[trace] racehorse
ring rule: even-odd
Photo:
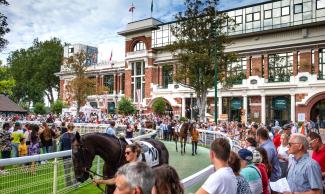
[[[97,175],[95,172],[91,171],[91,167],[94,159],[97,154],[104,160],[103,173],[103,178],[106,179],[113,178],[115,174],[119,167],[123,165],[127,162],[124,154],[127,143],[124,139],[120,139],[114,136],[108,135],[104,133],[94,133],[86,134],[81,137],[77,131],[75,138],[72,143],[72,158],[74,166],[75,177],[78,182],[83,182],[85,181],[94,174]],[[147,142],[153,146],[156,150],[155,155],[158,155],[159,159],[158,167],[163,164],[168,164],[169,160],[169,154],[167,149],[163,143],[157,140],[151,139],[145,139],[140,141]],[[115,186],[113,185],[106,185],[105,193],[113,193]]]
[[[186,140],[187,142],[188,132],[191,135],[194,125],[193,123],[185,122],[180,125],[178,129],[174,129],[173,134],[173,138],[175,142],[176,146],[176,150],[178,153],[178,148],[177,143],[179,139],[181,146],[181,155],[185,154]]]

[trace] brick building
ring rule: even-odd
[[[227,114],[230,120],[240,120],[240,108],[247,114],[246,120],[267,123],[277,120],[283,123],[293,120],[316,120],[317,116],[325,119],[325,58],[325,0],[281,0],[279,1],[270,1],[224,11],[230,16],[233,17],[237,24],[234,31],[228,32],[232,39],[232,43],[226,47],[226,52],[236,52],[239,57],[238,61],[229,65],[228,70],[243,73],[247,76],[229,89],[222,88],[219,84],[218,93],[218,113]],[[174,113],[185,116],[190,108],[191,98],[195,98],[195,92],[173,82],[172,75],[176,72],[177,64],[170,53],[164,52],[161,48],[175,40],[170,31],[170,27],[174,22],[164,23],[152,18],[141,20],[127,24],[127,29],[118,33],[125,37],[125,50],[126,54],[125,63],[126,86],[125,95],[133,99],[136,103],[140,102],[142,110],[150,111],[152,103],[159,97],[163,97],[172,108]],[[212,115],[215,107],[213,103],[214,89],[209,90],[207,109]],[[193,104],[195,109],[195,99]]]
[[[276,0],[237,8],[224,11],[237,22],[234,31],[228,32],[232,39],[232,43],[226,46],[226,52],[236,52],[238,56],[238,61],[228,65],[228,71],[243,74],[247,76],[229,89],[218,86],[218,114],[227,114],[230,120],[241,120],[240,111],[245,112],[245,121],[255,121],[267,123],[277,120],[282,124],[292,120],[297,121],[319,118],[325,120],[325,0]],[[161,49],[175,40],[170,31],[170,27],[174,22],[165,23],[153,18],[150,18],[128,23],[126,29],[117,34],[125,37],[125,60],[115,74],[113,69],[98,70],[94,68],[93,75],[100,80],[105,74],[111,74],[124,83],[116,81],[114,83],[124,84],[124,93],[114,89],[115,94],[119,94],[131,98],[141,111],[150,113],[153,102],[159,97],[163,97],[170,106],[170,110],[175,115],[190,116],[191,105],[195,111],[195,92],[174,82],[172,78],[177,69],[177,63],[170,53],[165,52]],[[214,90],[212,87],[208,94],[207,107],[208,113],[213,114],[215,107],[213,102],[214,98]]]

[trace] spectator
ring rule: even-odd
[[[39,135],[39,126],[35,124],[31,124],[33,125],[30,125],[31,133],[30,140],[30,144],[28,148],[28,152],[30,156],[36,155],[40,154]],[[35,173],[35,162],[32,162],[31,167],[31,171],[34,175]]]
[[[320,164],[323,179],[324,181],[325,175],[325,147],[323,143],[320,135],[316,132],[310,132],[308,136],[309,144],[313,151],[312,155],[312,159],[313,159],[318,162],[319,166]]]
[[[216,170],[213,174],[209,176],[209,177],[197,192],[196,194],[204,194],[208,193],[211,194],[216,193],[229,194],[233,194],[237,192],[237,180],[231,168],[228,166],[228,162],[230,154],[230,145],[228,140],[221,138],[217,138],[212,142],[210,150],[210,159],[214,166]]]
[[[262,194],[263,192],[262,181],[262,177],[260,172],[258,168],[252,163],[253,157],[253,153],[250,151],[246,149],[240,149],[238,152],[238,154],[241,160],[241,168],[240,175],[244,177],[248,182],[252,193],[255,194]]]
[[[282,178],[286,177],[287,173],[288,163],[288,156],[289,158],[288,151],[288,142],[289,138],[287,134],[282,134],[281,137],[281,144],[278,148],[277,150],[278,154],[279,161],[281,170],[281,178]]]
[[[232,169],[236,177],[237,181],[237,190],[236,194],[252,194],[250,187],[246,179],[240,175],[241,164],[239,156],[235,153],[236,152],[231,151],[230,156],[228,161],[229,163],[229,165]]]
[[[251,137],[247,137],[245,140],[245,143],[244,147],[249,150],[252,151],[256,149],[257,145],[257,143],[255,139]]]
[[[262,147],[257,147],[256,150],[257,151],[259,152],[262,158],[262,162],[266,168],[267,176],[269,179],[270,175],[271,177],[272,167],[268,159],[266,150]]]
[[[264,163],[263,164],[263,159],[261,153],[256,149],[257,150],[253,150],[253,159],[252,161],[254,164],[259,170],[260,171],[262,180],[263,194],[269,194],[269,177],[267,171],[267,169]],[[267,157],[265,157],[266,159],[267,161]]]
[[[155,181],[155,179],[153,171],[146,163],[142,162],[132,162],[134,163],[129,163],[119,168],[116,174],[116,185],[115,194],[126,193],[148,194],[151,194]]]
[[[19,155],[18,149],[20,142],[20,138],[24,137],[23,130],[21,128],[21,124],[18,122],[16,122],[14,128],[13,132],[11,133],[12,139],[12,148],[13,154],[12,152],[13,157],[18,157]]]
[[[61,135],[60,144],[60,151],[69,150],[71,150],[71,146],[74,136],[75,136],[73,132],[74,127],[73,123],[69,123],[67,127],[67,132]],[[71,156],[69,156],[63,158],[63,164],[64,168],[65,180],[66,186],[70,186],[73,185],[72,178],[71,180],[71,175],[72,163]]]
[[[26,145],[30,145],[30,133],[31,133],[29,124],[27,122],[24,126],[23,133],[24,131],[24,136],[26,143]]]
[[[110,126],[106,129],[106,133],[109,135],[114,135],[115,136],[116,135],[115,122],[116,121],[111,121],[110,124]]]
[[[294,133],[290,138],[288,143],[289,147],[288,154],[292,154],[289,158],[289,163],[287,179],[290,188],[292,193],[298,192],[313,193],[317,193],[321,194],[323,190],[321,172],[320,168],[316,161],[312,160],[307,152],[308,146],[308,142],[306,137],[302,134]],[[291,192],[286,192],[289,194]]]
[[[193,126],[195,127],[193,128],[191,136],[192,140],[192,155],[193,157],[195,153],[196,156],[197,152],[197,146],[200,136],[198,129],[197,131],[197,126]]]
[[[164,132],[163,133],[163,137],[165,141],[167,141],[168,135],[168,123],[167,119],[164,119],[164,121],[160,126],[160,131]]]
[[[171,166],[165,164],[154,169],[153,171],[155,175],[155,185],[153,188],[152,194],[184,194],[184,189],[181,183],[178,175],[176,170]]]
[[[67,132],[66,122],[65,124],[64,120],[61,124],[61,125],[60,129],[61,133],[60,135],[65,134],[63,133]]]
[[[273,143],[269,138],[268,132],[267,130],[263,128],[259,128],[257,131],[256,136],[257,142],[259,143],[260,147],[262,147],[266,150],[268,159],[272,167],[271,175],[270,177],[270,181],[274,182],[278,180],[281,176],[281,170],[277,154],[277,152]]]
[[[11,144],[11,136],[9,132],[10,124],[6,122],[6,123],[3,124],[2,129],[0,132],[0,144],[1,158],[3,159],[10,158],[11,156],[12,145]],[[0,167],[0,174],[6,174],[7,172],[8,171],[4,171],[4,167]]]
[[[125,139],[126,138],[133,138],[134,127],[130,124],[127,124],[126,133]]]
[[[281,128],[279,127],[275,127],[274,130],[274,135],[273,142],[276,148],[277,150],[278,148],[281,144],[281,136],[280,132]]]
[[[19,152],[19,157],[27,156],[28,154],[28,148],[26,144],[25,138],[24,137],[20,139],[20,144],[18,148]]]
[[[48,127],[47,123],[45,122],[42,123],[42,129],[43,127],[41,134],[40,132],[40,137],[43,153],[50,153],[52,152],[53,140],[51,139],[55,138],[56,135],[54,131]]]
[[[124,153],[125,155],[126,161],[129,163],[138,161],[141,153],[141,146],[137,143],[132,143],[134,144],[130,144],[126,145],[126,148]],[[101,184],[114,185],[115,183],[115,178],[110,178],[112,179],[94,179],[93,182],[95,184]]]

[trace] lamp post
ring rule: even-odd
[[[191,91],[190,96],[190,101],[191,99],[190,104],[190,109],[191,113],[190,111],[191,115],[190,113],[190,118],[192,121],[193,115],[193,111],[192,102],[193,94]]]
[[[115,109],[117,109],[117,106],[118,96],[113,97],[115,98]]]
[[[217,93],[218,77],[217,60],[217,45],[214,45],[213,53],[214,59],[214,74],[215,72],[214,81],[214,87],[215,91],[214,104],[214,119],[215,123],[217,123],[218,117],[218,113],[217,109],[218,99]],[[215,28],[212,28],[213,38],[216,39],[216,32],[217,34],[215,27],[216,29],[216,21],[215,21],[217,18],[217,6],[215,3],[215,16],[214,20],[213,25]],[[216,44],[215,42],[214,44]]]

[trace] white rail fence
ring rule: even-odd
[[[0,193],[12,194],[43,193],[67,193],[80,187],[87,184],[90,184],[90,180],[80,184],[74,181],[75,180],[73,170],[71,156],[71,150],[60,152],[15,158],[5,159],[0,160],[0,166],[10,166],[6,170],[7,173],[0,175]],[[213,140],[217,138],[227,138],[231,143],[233,150],[237,151],[241,147],[229,139],[225,134],[217,132],[203,130],[199,130],[201,139],[200,144],[206,146],[210,145]],[[206,179],[214,170],[213,166],[210,165],[204,169],[182,180],[185,189],[197,184]],[[108,125],[80,124],[75,124],[75,128],[82,134],[97,132],[104,132]],[[99,175],[102,171],[102,167],[103,161],[97,156],[92,167],[92,171],[96,171]],[[156,136],[156,131],[147,134],[136,137],[133,139],[138,139]],[[35,168],[31,167],[31,163],[35,163]],[[161,138],[161,133],[157,135]]]

